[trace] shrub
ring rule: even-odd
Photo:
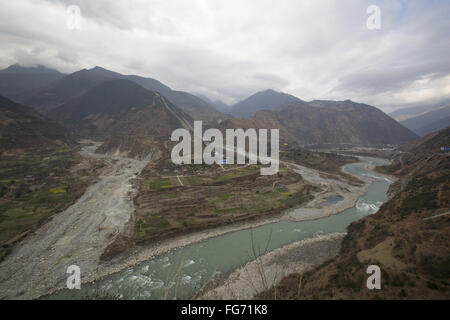
[[[431,289],[436,290],[438,289],[438,286],[434,283],[430,281],[427,282],[427,287]]]

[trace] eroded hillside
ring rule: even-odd
[[[446,144],[450,128],[423,140],[402,148],[409,152],[398,155],[392,166],[380,168],[382,171],[398,175],[401,179],[392,185],[394,195],[392,199],[383,205],[377,213],[352,224],[348,228],[348,233],[343,240],[340,256],[327,262],[317,269],[303,274],[293,274],[283,279],[276,288],[277,299],[435,299],[448,299],[450,295],[449,287],[450,251],[448,245],[450,238],[450,165],[449,155],[438,150],[433,146]],[[380,265],[382,290],[368,290],[366,286],[366,267],[372,264]],[[275,287],[259,295],[263,298],[274,298]]]

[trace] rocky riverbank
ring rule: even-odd
[[[90,187],[79,201],[19,244],[11,256],[0,265],[0,287],[2,291],[2,298],[35,298],[64,288],[67,277],[66,267],[74,263],[81,268],[83,283],[91,282],[172,250],[213,237],[282,220],[303,220],[316,219],[324,215],[320,204],[327,197],[336,195],[336,190],[341,190],[342,201],[327,206],[326,214],[333,214],[347,209],[341,205],[344,203],[351,207],[349,197],[354,198],[354,194],[363,194],[371,179],[367,179],[363,187],[352,186],[344,182],[322,177],[318,171],[296,165],[296,170],[307,180],[321,187],[320,200],[314,199],[305,205],[309,208],[316,206],[314,213],[306,216],[293,216],[291,211],[267,219],[214,228],[160,241],[151,245],[138,247],[124,255],[102,263],[99,258],[108,245],[119,235],[125,232],[124,228],[129,220],[133,211],[133,187],[130,181],[148,162],[126,158],[116,157],[115,161],[101,177],[99,182]],[[96,147],[91,146],[82,149],[86,156],[101,156],[93,153]],[[21,269],[20,273],[14,272]]]
[[[333,234],[311,238],[296,242],[270,252],[255,259],[232,273],[221,283],[216,287],[207,291],[200,295],[199,299],[235,299],[242,300],[251,299],[259,293],[272,287],[276,290],[276,283],[289,274],[296,272],[304,272],[334,257],[339,253],[341,241],[345,234],[341,233]]]
[[[83,282],[92,282],[140,263],[154,258],[160,255],[179,248],[211,238],[237,231],[253,228],[267,224],[278,222],[284,220],[301,221],[318,219],[332,214],[336,214],[354,206],[354,205],[360,195],[364,194],[373,179],[364,176],[360,179],[365,183],[361,186],[353,186],[345,182],[332,179],[324,178],[318,171],[297,165],[291,164],[296,168],[297,172],[303,176],[308,181],[321,186],[322,191],[312,200],[300,208],[287,211],[279,215],[255,221],[248,221],[226,226],[222,226],[162,240],[147,246],[137,246],[134,251],[125,255],[117,257],[99,266],[97,272],[83,277]],[[323,201],[328,197],[334,196],[337,194],[343,197],[341,201],[326,206],[325,211],[322,205]],[[292,214],[296,212],[307,212],[310,214],[302,216]],[[343,171],[349,175],[344,166]],[[338,194],[335,190],[339,190]]]

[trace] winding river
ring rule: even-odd
[[[282,247],[288,244],[316,236],[346,231],[346,227],[352,222],[374,213],[378,210],[382,203],[388,200],[387,193],[388,188],[392,181],[382,175],[368,169],[368,164],[376,166],[388,164],[386,160],[364,157],[360,158],[365,162],[346,165],[346,171],[356,176],[365,176],[374,179],[364,195],[359,198],[355,206],[340,213],[315,220],[295,222],[286,220],[261,226],[251,229],[238,231],[215,237],[177,249],[111,275],[97,282],[82,285],[81,290],[62,290],[44,299],[52,299],[115,298],[130,299],[187,299],[193,296],[196,291],[213,279],[221,275],[225,275],[255,258],[254,252],[252,248],[252,239],[257,254],[264,251],[267,245],[268,251]],[[340,199],[330,199],[331,203]]]

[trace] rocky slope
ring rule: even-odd
[[[60,148],[74,143],[73,139],[67,130],[55,122],[40,115],[34,109],[16,103],[4,97],[0,97],[0,154],[6,151],[11,152],[20,150],[29,152],[33,150],[56,148]]]
[[[446,100],[440,101],[436,103],[427,103],[410,107],[406,107],[397,109],[387,114],[391,117],[400,122],[410,118],[416,117],[424,114],[430,111],[437,110],[446,106],[450,105],[450,100]]]
[[[151,91],[157,92],[188,113],[195,119],[209,121],[226,117],[206,102],[195,96],[186,92],[173,90],[155,79],[142,77],[134,75],[125,75],[99,67],[95,67],[91,69],[85,69],[72,73],[44,88],[28,98],[27,103],[39,110],[45,113],[57,107],[70,102],[71,100],[79,97],[103,82],[118,79],[129,80]]]
[[[428,135],[420,139],[414,141],[402,147],[400,150],[418,155],[422,153],[427,154],[442,154],[440,148],[444,146],[447,147],[450,142],[450,131],[448,127],[447,129],[436,132]]]
[[[232,106],[231,113],[233,116],[241,118],[248,118],[252,116],[257,112],[263,110],[275,110],[279,109],[285,105],[294,102],[303,102],[299,98],[285,93],[279,92],[270,89],[256,93]]]
[[[0,95],[19,102],[25,102],[31,95],[54,82],[59,80],[65,76],[65,75],[55,70],[47,68],[43,66],[25,67],[16,64],[10,66],[6,69],[0,70]]]
[[[432,110],[420,115],[406,119],[400,123],[420,136],[424,136],[431,133],[444,129],[450,125],[450,103],[446,106],[436,110]]]
[[[130,152],[134,155],[144,155],[146,151],[169,140],[173,130],[185,127],[189,129],[192,123],[192,119],[180,109],[172,104],[159,94],[145,89],[129,80],[120,79],[103,82],[79,97],[71,100],[67,103],[50,111],[49,116],[58,121],[68,128],[75,134],[82,137],[97,138],[105,140],[105,144],[99,149],[104,152]]]
[[[208,103],[218,111],[224,114],[230,114],[232,109],[231,110],[231,106],[228,105],[219,99],[213,100],[203,95],[199,94],[197,96],[204,101],[205,101]]]
[[[417,136],[375,107],[346,100],[347,101],[314,101],[310,103],[298,102],[289,104],[279,110],[259,111],[252,117],[248,119],[228,119],[221,124],[221,128],[280,128],[280,137],[284,142],[305,145],[337,146],[342,144],[363,145],[402,144],[414,140]]]
[[[400,179],[391,186],[394,197],[384,204],[376,214],[351,224],[343,241],[341,251],[338,257],[325,263],[317,269],[303,274],[292,274],[281,281],[276,289],[278,299],[449,299],[450,295],[450,272],[450,250],[448,246],[450,239],[450,170],[450,159],[448,154],[436,150],[437,146],[448,143],[449,128],[405,147],[406,152],[402,153],[395,158],[393,165],[380,169],[385,172],[397,175]],[[381,290],[368,290],[366,286],[366,269],[371,263],[381,267]],[[275,290],[272,288],[259,295],[264,298],[273,298]]]

